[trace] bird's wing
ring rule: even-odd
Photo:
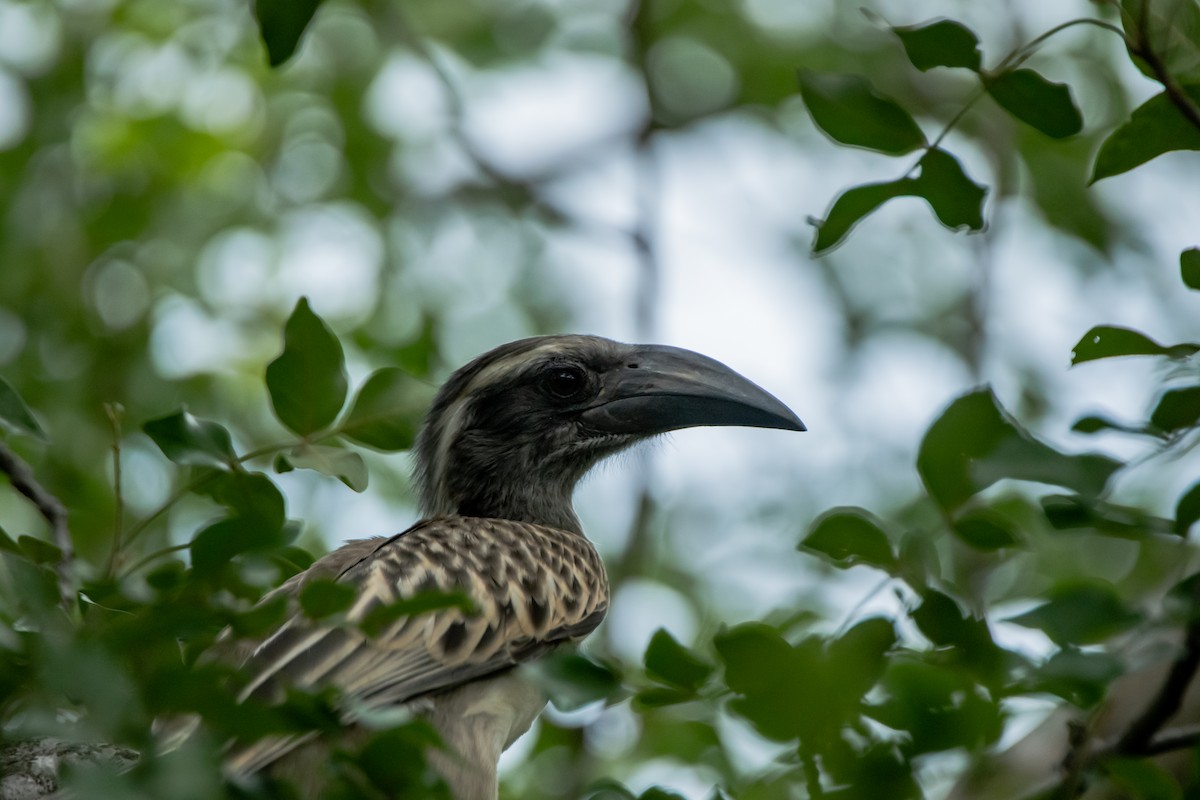
[[[341,625],[323,626],[298,613],[255,649],[243,666],[248,679],[239,698],[275,699],[283,687],[334,686],[342,692],[348,715],[403,703],[420,696],[452,688],[531,659],[560,643],[586,635],[600,623],[608,604],[607,580],[600,558],[585,537],[547,527],[503,520],[448,516],[425,521],[393,538],[351,543],[314,565],[319,575],[354,585],[359,593]],[[397,619],[375,636],[369,636],[357,626],[372,610],[429,592],[463,592],[474,606],[473,612],[455,606]],[[301,738],[263,740],[234,750],[226,762],[231,772],[245,774],[263,768],[302,742]],[[310,576],[306,575],[288,586],[287,592],[298,593]]]

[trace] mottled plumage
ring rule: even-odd
[[[279,686],[336,686],[356,712],[397,705],[423,695],[439,692],[515,666],[565,641],[584,637],[600,623],[608,604],[608,584],[604,568],[592,545],[583,536],[548,527],[495,519],[449,516],[423,521],[398,536],[353,542],[330,554],[280,588],[294,594],[315,574],[354,584],[360,591],[343,625],[327,628],[296,614],[255,650],[248,664],[255,669],[239,698],[275,699]],[[373,638],[355,628],[371,610],[424,593],[463,591],[474,605],[473,614],[454,607],[397,620]],[[300,743],[295,737],[258,743],[232,752],[227,764],[234,773],[250,773],[268,765]]]
[[[593,336],[556,336],[522,340],[498,347],[455,372],[438,393],[420,434],[415,452],[422,507],[428,518],[396,536],[349,542],[273,592],[293,597],[312,579],[330,579],[353,585],[358,593],[343,625],[327,626],[309,620],[296,610],[279,630],[255,645],[240,645],[246,680],[239,699],[276,699],[284,686],[337,687],[343,700],[348,740],[356,738],[355,718],[374,709],[405,705],[432,720],[450,751],[429,754],[459,800],[495,800],[497,757],[534,719],[546,700],[512,668],[591,632],[601,621],[608,606],[608,583],[602,562],[582,531],[570,501],[575,484],[597,461],[652,435],[694,425],[744,425],[804,430],[802,423],[782,403],[717,361],[678,348],[626,345]],[[226,768],[235,776],[268,769],[296,781],[308,798],[320,796],[326,749],[314,736],[273,738],[231,749]],[[376,608],[430,591],[466,593],[476,613],[453,607],[397,620],[370,637],[354,625]]]

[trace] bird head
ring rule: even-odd
[[[512,342],[485,353],[452,374],[436,396],[417,441],[416,468],[424,512],[430,515],[457,514],[514,519],[579,531],[570,496],[577,481],[600,460],[652,436],[687,427],[733,425],[804,431],[803,422],[778,399],[720,362],[689,350],[660,345],[629,345],[594,336],[566,335],[537,337]]]

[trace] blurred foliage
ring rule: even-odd
[[[637,85],[634,124],[616,134],[629,150],[652,156],[654,143],[724,118],[750,119],[797,147],[815,145],[794,132],[799,105],[834,143],[913,160],[905,171],[844,189],[815,228],[817,255],[871,230],[873,213],[895,198],[922,197],[944,227],[984,232],[1000,200],[1016,197],[1071,242],[1110,256],[1124,240],[1121,210],[1106,208],[1087,189],[1172,151],[1200,149],[1200,8],[1194,0],[1128,0],[1030,38],[999,58],[967,24],[949,19],[900,26],[835,10],[834,34],[794,24],[772,3],[651,1],[625,6],[432,0],[328,3],[134,0],[0,1],[0,77],[15,100],[0,112],[0,433],[69,508],[73,561],[13,492],[0,497],[0,640],[0,738],[45,736],[128,745],[144,755],[129,773],[73,767],[64,779],[95,797],[289,797],[288,786],[222,784],[218,753],[226,741],[337,727],[336,697],[295,692],[280,706],[236,705],[232,666],[202,657],[225,628],[251,638],[278,626],[286,610],[262,594],[312,563],[320,525],[297,520],[279,476],[302,471],[410,504],[403,468],[373,457],[409,448],[434,376],[462,354],[465,305],[492,313],[515,335],[567,326],[571,286],[548,287],[531,277],[554,236],[581,223],[551,189],[576,166],[570,156],[527,172],[499,166],[472,135],[456,81],[517,67],[556,53],[586,54],[618,65]],[[921,797],[946,791],[945,769],[986,763],[1022,704],[1051,697],[1095,721],[1119,678],[1148,663],[1129,656],[1131,637],[1186,642],[1148,659],[1185,669],[1199,644],[1190,529],[1200,517],[1200,481],[1178,497],[1173,518],[1110,498],[1134,460],[1066,451],[1038,420],[1038,387],[1029,385],[1024,408],[1006,408],[992,388],[969,390],[937,415],[921,442],[914,467],[924,491],[873,510],[842,505],[815,517],[798,549],[830,572],[874,571],[898,611],[824,619],[803,601],[761,620],[712,629],[688,643],[660,629],[637,664],[604,650],[551,657],[536,669],[563,715],[541,725],[502,793],[523,797],[670,798],[703,791],[714,799]],[[1076,433],[1136,436],[1164,461],[1185,456],[1200,437],[1195,342],[1161,344],[1145,333],[1095,319],[1070,356],[1073,365],[1132,355],[1156,360],[1153,408],[1133,423],[1091,413],[1074,423]],[[1191,797],[1198,779],[1145,759],[1170,714],[1150,708],[1148,737],[1077,743],[1048,790],[1064,796],[1105,784],[1133,797]],[[336,797],[435,796],[444,791],[419,756],[433,735],[420,721],[383,720],[371,741],[330,761]],[[1122,113],[1102,123],[1086,118],[1073,86],[1059,81],[1062,36],[1087,30],[1092,80]],[[980,366],[963,328],[984,328],[966,297],[910,323]],[[431,276],[418,267],[447,230],[472,241],[462,272]],[[350,599],[337,584],[314,582],[300,598],[305,614],[335,623]],[[203,730],[169,755],[155,754],[152,722],[196,714]],[[846,337],[853,343],[896,319],[860,306],[842,284]],[[684,567],[658,566],[696,609],[719,609]],[[386,81],[431,81],[437,99],[414,113]],[[619,746],[602,747],[601,709],[630,699]],[[1122,82],[1125,56],[1157,89],[1135,108]],[[1186,249],[1173,295],[1200,288],[1197,249]],[[1046,643],[1038,654],[996,634],[1001,625],[1035,631]],[[635,576],[650,558],[632,544],[613,574]],[[436,596],[386,610],[408,615],[462,599]],[[652,254],[645,228],[615,231]],[[1156,695],[1171,713],[1183,702],[1182,689]],[[1108,57],[1095,43],[1107,36],[1124,49]],[[67,561],[70,594],[62,603],[60,567]]]

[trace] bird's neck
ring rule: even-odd
[[[431,482],[429,496],[423,498],[423,510],[430,515],[453,514],[518,521],[547,526],[582,535],[582,526],[573,508],[572,495],[578,477],[556,469],[553,476],[540,475],[533,464],[514,473],[486,469],[484,465],[452,465],[439,480]]]

